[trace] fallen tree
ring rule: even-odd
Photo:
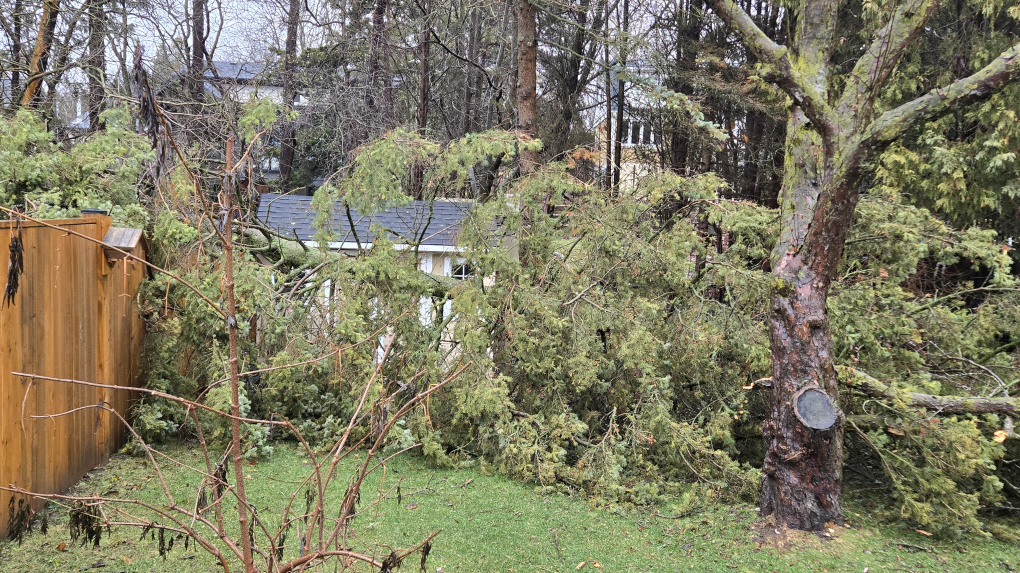
[[[900,402],[908,406],[922,408],[948,414],[994,414],[1015,415],[1020,413],[1020,399],[1006,397],[942,396],[897,389],[859,370],[849,367],[837,367],[838,370],[844,370],[852,376],[852,389],[868,396]]]

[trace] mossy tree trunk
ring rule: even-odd
[[[769,327],[774,362],[769,416],[762,429],[767,448],[760,505],[763,516],[772,515],[782,524],[797,529],[820,530],[828,523],[842,523],[841,498],[843,415],[837,410],[838,392],[833,357],[833,341],[826,310],[828,291],[839,265],[860,193],[866,189],[871,160],[910,127],[949,111],[986,98],[1020,78],[1020,44],[1006,51],[977,73],[930,92],[882,114],[874,114],[875,100],[907,48],[938,6],[935,0],[905,0],[890,14],[856,64],[841,94],[828,94],[831,56],[835,41],[839,1],[803,1],[791,6],[791,47],[781,46],[769,39],[737,4],[729,0],[714,0],[713,10],[763,63],[763,75],[790,96],[784,181],[779,203],[783,228],[772,257],[773,281]],[[797,397],[812,387],[824,394],[836,415],[828,426],[813,430],[796,411]]]

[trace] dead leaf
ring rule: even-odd
[[[930,537],[934,534],[921,529],[916,529],[915,531],[920,534]]]
[[[902,430],[890,426],[886,428],[886,431],[891,434],[898,436],[904,436],[905,434]]]
[[[997,443],[1002,443],[1006,440],[1008,436],[1007,432],[1000,430],[996,430],[993,435],[993,440]]]
[[[593,567],[599,569],[603,568],[602,567],[601,564],[597,561],[593,561],[592,564]]]
[[[62,542],[57,545],[55,549],[58,551],[63,552],[67,551],[67,544]]]
[[[575,568],[575,570],[579,571],[580,570],[586,565],[586,561],[581,561]]]
[[[126,565],[130,565],[133,564],[133,560],[126,556],[121,557],[122,562]]]
[[[419,505],[416,503],[410,503],[406,505],[406,508],[410,510],[414,510],[418,509]]]
[[[880,278],[885,279],[889,277],[888,271],[884,268],[879,270],[879,274]]]

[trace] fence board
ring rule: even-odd
[[[100,245],[43,225],[22,223],[25,267],[14,305],[0,309],[0,486],[13,486],[44,494],[65,491],[122,445],[127,432],[111,413],[92,409],[52,418],[30,418],[34,415],[51,415],[106,401],[126,418],[132,397],[129,393],[41,380],[27,381],[10,373],[21,372],[121,386],[138,386],[144,329],[135,300],[139,285],[146,275],[144,265],[124,259],[108,260]],[[84,218],[49,222],[101,241],[111,224],[110,217],[91,215]],[[6,246],[14,231],[12,222],[0,222],[0,270],[8,269],[9,252]],[[0,490],[0,536],[7,535],[10,492]],[[144,243],[131,254],[144,258]],[[0,281],[6,287],[6,273]]]

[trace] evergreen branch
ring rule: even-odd
[[[934,308],[947,299],[954,298],[980,292],[1020,292],[1020,289],[1007,287],[978,287],[954,292],[940,298],[936,296],[932,302],[906,313],[908,317]]]
[[[828,105],[823,93],[819,92],[795,67],[788,48],[774,42],[756,25],[749,15],[732,0],[713,0],[712,5],[715,12],[741,39],[744,44],[762,60],[771,65],[771,72],[764,74],[792,98],[795,104],[802,109],[824,141],[829,142],[836,132],[836,124],[833,111]]]

